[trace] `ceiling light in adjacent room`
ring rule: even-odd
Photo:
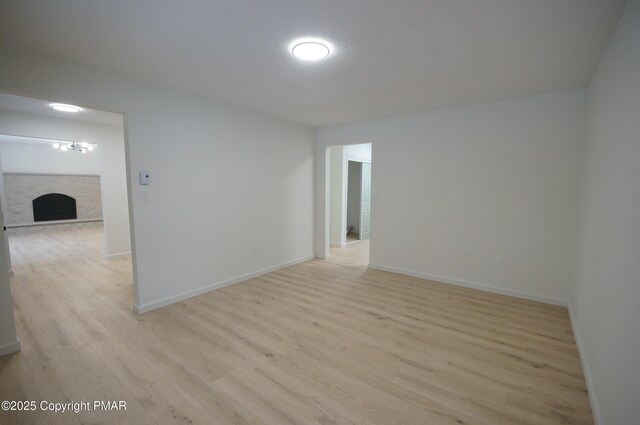
[[[57,111],[65,112],[74,113],[78,112],[82,110],[82,108],[78,106],[67,104],[57,103],[53,103],[48,106]]]
[[[90,144],[86,142],[81,142],[80,145],[84,150],[83,153],[87,151],[93,151],[94,147]]]
[[[57,143],[53,143],[53,148],[65,152],[70,150],[73,151],[78,151],[82,153],[90,152],[94,150],[94,146],[86,142],[73,142],[65,143],[61,144],[56,142]]]
[[[327,42],[320,40],[299,40],[293,43],[292,42],[291,53],[297,58],[306,61],[317,61],[326,58],[330,54],[331,50],[329,47]]]

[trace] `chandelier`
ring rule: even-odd
[[[78,151],[82,153],[86,153],[86,152],[94,150],[94,146],[86,142],[79,142],[59,143],[55,142],[57,143],[53,143],[53,148],[65,152],[70,150],[73,151]]]

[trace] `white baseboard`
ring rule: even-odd
[[[591,407],[594,419],[594,425],[603,424],[600,417],[600,413],[593,384],[594,382],[591,376],[590,370],[587,364],[587,360],[585,355],[583,346],[581,342],[574,318],[575,317],[569,302],[567,306],[569,312],[570,320],[580,359],[587,386]]]
[[[344,243],[334,242],[330,242],[330,246],[332,247],[336,247],[341,248],[346,246],[348,244]]]
[[[368,267],[373,269],[396,273],[424,279],[478,290],[530,300],[560,306],[567,306],[567,302],[564,300],[538,295],[516,290],[498,287],[487,284],[469,281],[443,276],[428,274],[404,269],[369,263]]]
[[[281,269],[305,262],[315,257],[312,255],[307,256],[292,260],[273,266],[265,268],[249,273],[232,278],[180,293],[176,295],[142,305],[134,304],[133,311],[140,314],[178,302],[196,296],[237,283],[259,276]]]
[[[6,225],[7,229],[11,229],[23,227],[30,227],[45,226],[65,224],[85,223],[94,222],[101,222],[104,220],[101,218],[91,218],[87,219],[76,219],[62,220],[46,221],[42,221],[30,223],[22,223],[16,224]]]
[[[128,252],[124,252],[113,254],[105,255],[105,259],[109,260],[118,258],[123,257],[130,256],[131,254],[131,252],[129,250]]]
[[[10,343],[0,346],[0,356],[2,356],[16,352],[20,351],[20,344],[19,340],[17,340]]]

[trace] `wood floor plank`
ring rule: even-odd
[[[0,358],[0,398],[66,401],[126,399],[126,412],[33,413],[0,412],[0,424],[241,424],[324,424],[369,425],[402,424],[446,425],[463,424],[494,425],[526,425],[593,424],[588,394],[569,318],[565,308],[374,270],[368,268],[368,241],[356,242],[344,248],[332,248],[330,260],[312,260],[140,315],[132,313],[133,291],[130,258],[103,259],[102,227],[91,226],[75,229],[14,234],[9,237],[15,276],[11,280],[22,352]]]

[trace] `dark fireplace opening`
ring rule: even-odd
[[[45,221],[60,220],[77,219],[76,200],[72,197],[58,193],[50,193],[37,197],[32,201],[33,207],[34,222]]]

